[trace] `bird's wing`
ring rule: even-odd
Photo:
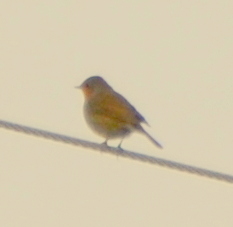
[[[146,121],[142,115],[121,95],[115,92],[113,93],[102,94],[95,98],[99,100],[97,102],[99,107],[95,107],[95,112],[101,115],[106,115],[109,117],[113,118],[118,121],[123,123],[124,122],[128,124],[137,125],[141,122],[145,122],[146,124]],[[96,104],[96,99],[95,102]]]

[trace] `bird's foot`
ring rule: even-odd
[[[107,146],[108,148],[107,140],[102,143],[100,144],[103,146]]]
[[[120,151],[124,151],[124,150],[121,146],[121,145],[120,143],[117,147]]]

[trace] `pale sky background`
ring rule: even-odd
[[[205,168],[233,175],[233,68],[233,1],[218,1],[214,0],[198,1],[134,1],[126,0],[112,1],[102,0],[96,1],[14,0],[0,2],[0,91],[1,115],[0,119],[100,143],[104,140],[97,136],[87,127],[82,114],[83,94],[74,88],[90,76],[98,74],[104,77],[112,87],[127,98],[148,121],[152,127],[145,127],[165,148],[161,151],[142,135],[134,134],[123,142],[123,148],[145,154]],[[103,154],[91,150],[50,141],[6,130],[0,128],[0,226],[7,227],[75,226],[116,227],[166,226],[193,227],[199,226],[224,227],[233,226],[233,185],[164,168]],[[114,146],[118,144],[118,140],[109,142]]]

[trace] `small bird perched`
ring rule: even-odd
[[[118,146],[121,150],[121,144],[124,138],[132,132],[137,131],[142,133],[148,137],[154,144],[160,148],[162,148],[162,146],[144,130],[140,123],[144,123],[148,124],[144,118],[124,97],[113,90],[102,77],[98,76],[94,76],[85,80],[80,86],[76,87],[81,89],[84,94],[85,99],[84,108],[84,115],[87,122],[91,129],[98,134],[106,139],[104,143],[107,145],[107,140],[115,138],[121,138],[122,140]]]

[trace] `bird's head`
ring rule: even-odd
[[[84,81],[80,86],[76,87],[77,88],[81,89],[83,91],[85,98],[89,98],[99,93],[104,92],[111,88],[103,78],[99,76],[92,76]]]

